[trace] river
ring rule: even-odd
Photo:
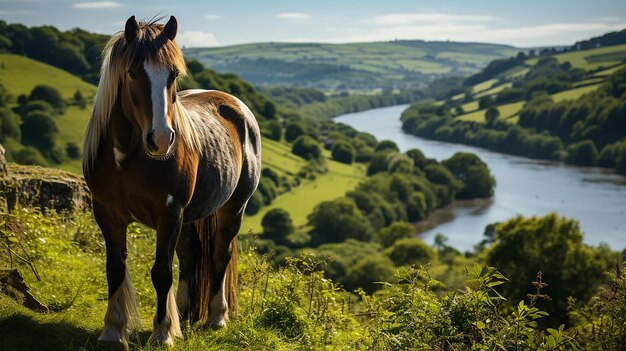
[[[503,154],[465,145],[433,141],[403,133],[399,116],[409,105],[400,105],[338,116],[335,121],[347,124],[358,130],[372,134],[379,140],[393,140],[403,152],[414,147],[420,149],[427,157],[443,160],[460,151],[475,153],[486,163],[497,181],[494,198],[489,201],[479,201],[458,203],[437,212],[425,225],[421,225],[421,237],[431,243],[438,232],[448,236],[448,244],[461,250],[471,250],[475,244],[482,240],[485,226],[492,223],[506,220],[518,214],[526,216],[541,215],[554,211],[563,216],[578,220],[585,235],[584,241],[589,244],[607,243],[614,250],[626,249],[626,177],[598,168],[583,168]]]

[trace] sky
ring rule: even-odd
[[[334,0],[141,0],[92,1],[78,0],[0,0],[0,19],[12,23],[22,23],[29,26],[52,25],[63,30],[77,27],[99,33],[112,34],[122,29],[127,18],[134,14],[138,19],[150,19],[156,16],[176,16],[179,24],[178,42],[185,47],[223,46],[257,42],[312,42],[335,43],[381,41],[400,39],[419,39],[431,41],[452,41],[496,43],[527,47],[566,45],[608,32],[626,28],[626,0],[549,0],[535,1],[484,0],[426,1],[394,0],[362,0],[356,1]]]

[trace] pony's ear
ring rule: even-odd
[[[139,25],[136,20],[135,16],[131,16],[126,22],[125,27],[125,37],[127,44],[129,44],[137,37],[139,30]]]
[[[176,37],[177,31],[178,26],[176,18],[172,15],[164,27],[162,34],[168,39],[173,41]]]

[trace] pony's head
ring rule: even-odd
[[[114,48],[111,59],[117,63],[117,70],[120,77],[120,86],[119,97],[122,110],[140,130],[145,149],[150,156],[157,158],[165,157],[170,153],[176,137],[173,126],[174,105],[177,97],[175,80],[180,73],[186,73],[185,63],[181,51],[174,41],[177,33],[177,20],[172,16],[164,26],[154,23],[138,23],[133,15],[126,22],[123,38],[120,38],[119,48]]]

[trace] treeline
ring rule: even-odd
[[[105,35],[92,33],[77,28],[63,32],[51,26],[27,27],[21,24],[8,24],[0,19],[0,52],[4,51],[16,53],[60,68],[79,76],[84,80],[97,85],[98,76],[101,60],[102,49],[109,37]]]
[[[491,124],[461,121],[454,118],[451,114],[450,106],[444,105],[436,105],[427,102],[423,102],[412,105],[402,113],[401,119],[403,123],[402,128],[404,132],[430,139],[471,145],[506,153],[520,155],[532,158],[558,160],[563,159],[564,148],[563,144],[559,138],[545,134],[537,134],[512,124],[501,121]]]
[[[566,162],[584,166],[593,166],[597,165],[616,169],[619,173],[626,174],[626,69],[615,73],[596,91],[585,95],[576,100],[556,103],[547,97],[539,97],[528,102],[520,113],[519,122],[520,126],[531,129],[539,133],[543,132],[558,138],[568,145],[566,158]]]
[[[595,37],[588,40],[580,41],[575,43],[569,50],[583,50],[615,45],[626,44],[626,29],[620,31],[607,33],[599,37]]]

